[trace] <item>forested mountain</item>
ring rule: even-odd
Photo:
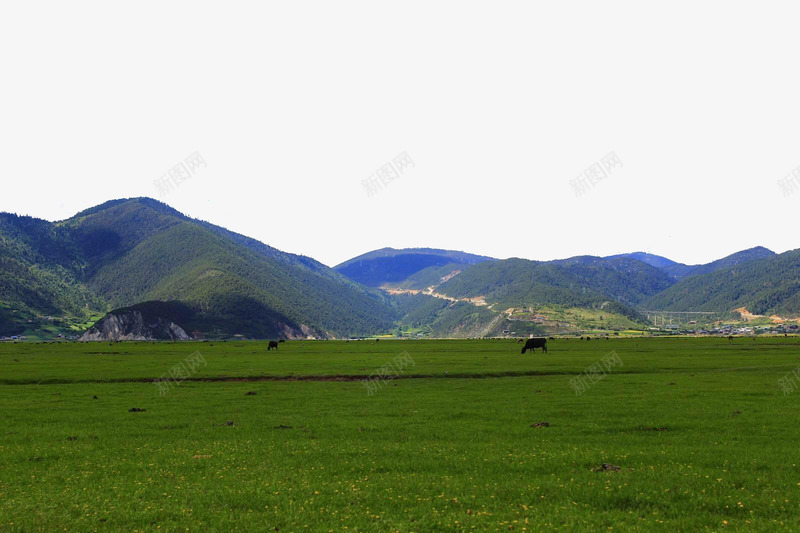
[[[509,308],[552,306],[604,309],[641,323],[644,319],[639,310],[705,311],[728,312],[744,306],[754,314],[777,314],[787,317],[800,317],[800,250],[779,255],[760,247],[737,253],[709,264],[689,267],[692,271],[679,282],[675,277],[676,267],[685,266],[657,256],[632,254],[604,258],[585,256],[546,262],[511,259],[481,263],[451,272],[451,276],[437,282],[435,278],[452,269],[452,265],[424,270],[400,284],[399,288],[418,288],[435,286],[435,293],[458,299],[483,298],[497,310]],[[436,320],[453,313],[436,309],[437,303],[430,302],[408,315],[418,322],[427,309]]]
[[[88,264],[73,236],[66,228],[41,220],[4,213],[0,213],[0,318],[1,334],[17,334],[23,332],[28,321],[38,317],[68,317],[76,323],[84,322],[92,316],[103,312],[106,308],[105,302],[91,291],[83,281]]]
[[[656,255],[637,253],[604,258],[587,256],[545,262],[520,259],[499,260],[467,253],[426,248],[402,249],[385,248],[359,256],[332,269],[308,257],[286,253],[207,222],[192,219],[149,197],[108,201],[58,223],[5,213],[0,214],[0,336],[38,330],[43,338],[71,330],[79,334],[112,309],[116,318],[105,323],[106,331],[126,323],[137,323],[136,339],[149,327],[166,335],[179,329],[194,337],[243,335],[252,338],[346,337],[390,332],[402,326],[440,336],[492,335],[506,328],[520,329],[524,320],[534,321],[532,309],[544,306],[592,310],[596,316],[614,314],[634,323],[645,321],[638,310],[729,311],[742,306],[752,312],[800,316],[800,250],[778,255],[764,248],[753,248],[705,265],[686,266]],[[392,287],[392,294],[370,287]]]
[[[777,255],[772,255],[762,259],[726,267],[711,273],[694,276],[683,280],[662,292],[648,299],[645,304],[649,309],[685,311],[710,311],[725,312],[745,306],[751,313],[760,314],[776,313],[780,315],[796,316],[800,315],[800,249]]]
[[[559,261],[539,262],[520,259],[510,259],[473,266],[440,285],[436,291],[451,297],[464,298],[484,296],[487,302],[497,303],[501,306],[542,305],[549,304],[580,307],[590,306],[610,300],[632,306],[666,288],[671,284],[668,276],[654,267],[633,259],[622,258],[612,259],[584,256]]]
[[[686,266],[664,257],[644,252],[632,252],[634,253],[619,254],[605,257],[607,259],[628,258],[637,260],[664,271],[668,270],[676,266]]]
[[[742,251],[704,265],[699,265],[693,266],[687,275],[682,277],[693,276],[715,272],[730,267],[740,265],[744,265],[753,261],[774,257],[776,254],[767,248],[761,247],[757,247]]]
[[[385,288],[408,289],[415,289],[422,290],[433,286],[437,286],[447,279],[459,274],[460,272],[469,267],[469,265],[461,265],[454,263],[448,263],[444,265],[436,265],[425,268],[413,274],[404,280],[397,282],[393,282],[384,284]]]
[[[0,242],[3,247],[1,301],[25,314],[75,314],[83,318],[92,310],[108,310],[149,301],[178,301],[190,306],[194,317],[212,333],[265,337],[284,336],[340,336],[371,333],[390,328],[397,314],[385,294],[362,287],[312,259],[283,252],[211,224],[187,218],[165,204],[146,198],[111,201],[57,223],[4,214]]]
[[[707,264],[695,265],[687,265],[659,256],[642,252],[623,254],[608,257],[609,259],[625,257],[642,261],[661,270],[676,280],[680,280],[692,276],[710,273],[724,268],[774,256],[775,252],[763,247],[756,247],[751,249],[741,251]]]
[[[466,266],[487,261],[495,261],[491,258],[462,252],[427,248],[410,248],[404,249],[384,248],[361,255],[335,266],[335,270],[357,282],[372,287],[378,287],[402,282],[419,271],[431,267],[440,267],[446,265],[457,265]]]

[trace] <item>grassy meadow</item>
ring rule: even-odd
[[[751,531],[800,530],[800,425],[800,389],[785,395],[778,382],[800,365],[800,338],[674,339],[550,340],[548,354],[521,355],[514,340],[392,341],[289,341],[271,351],[261,342],[37,344],[0,344],[0,531],[102,530],[319,531]],[[187,362],[196,353],[189,378],[161,390],[152,380]],[[400,379],[361,381],[407,351]],[[598,362],[605,373],[586,375]]]

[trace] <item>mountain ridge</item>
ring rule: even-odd
[[[284,252],[252,238],[186,215],[155,199],[142,197],[110,200],[57,222],[0,212],[0,336],[39,328],[51,337],[60,331],[84,332],[104,315],[111,316],[106,335],[126,336],[118,331],[125,324],[144,332],[143,323],[154,324],[154,336],[170,330],[170,322],[194,337],[305,338],[340,338],[385,333],[403,325],[426,328],[435,335],[481,335],[502,330],[517,313],[543,306],[594,310],[599,317],[610,312],[642,325],[641,309],[730,311],[744,306],[754,313],[776,312],[800,316],[800,251],[777,254],[763,247],[749,248],[704,265],[685,265],[644,251],[603,257],[584,255],[550,261],[536,261],[518,258],[500,259],[471,253],[433,248],[381,248],[358,256],[330,268],[310,257]]]
[[[414,248],[398,249],[388,247],[371,251],[343,262],[332,268],[338,272],[361,284],[372,287],[379,287],[403,281],[420,271],[430,267],[440,267],[451,264],[458,265],[470,265],[488,261],[496,261],[494,258],[458,251],[429,248]]]
[[[15,279],[39,264],[54,264],[53,269],[73,259],[76,266],[69,273],[83,292],[93,295],[103,303],[96,310],[107,311],[154,300],[180,300],[191,305],[206,325],[217,321],[219,334],[241,334],[262,338],[279,336],[288,330],[294,332],[311,331],[313,336],[322,338],[364,334],[391,327],[397,313],[385,295],[357,284],[313,259],[280,251],[250,238],[209,223],[189,218],[163,203],[149,198],[131,198],[110,201],[83,211],[68,219],[54,223],[36,219],[36,223],[11,215],[4,215],[5,226],[0,243],[5,243],[9,261],[31,256],[32,260],[13,271],[10,264],[4,270],[4,277]],[[45,313],[47,309],[30,307],[36,296],[0,290],[0,300],[20,307],[26,315]],[[56,250],[40,235],[56,234],[66,250]],[[43,245],[25,248],[24,243],[36,241]],[[76,319],[84,320],[89,318],[83,314]]]
[[[676,279],[680,280],[690,276],[709,273],[729,266],[776,255],[774,252],[762,246],[757,246],[752,248],[739,251],[706,264],[688,265],[676,262],[665,257],[643,252],[637,252],[607,256],[608,259],[627,257],[639,260],[662,270]]]

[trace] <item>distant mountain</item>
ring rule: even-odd
[[[682,311],[705,311],[728,312],[741,307],[746,307],[749,312],[756,314],[776,314],[792,316],[800,316],[800,249],[778,255],[773,254],[761,259],[740,261],[735,257],[722,260],[731,262],[732,266],[725,266],[709,273],[688,277],[662,292],[651,297],[644,304],[648,309]],[[765,253],[756,250],[756,255]]]
[[[449,296],[471,298],[484,295],[487,302],[496,302],[502,306],[554,304],[579,307],[592,305],[610,300],[634,305],[670,286],[671,282],[667,275],[654,267],[633,259],[624,258],[608,259],[586,256],[540,263],[523,259],[510,259],[476,265],[440,285],[436,290]]]
[[[423,290],[428,288],[437,286],[448,279],[457,275],[462,271],[470,266],[456,263],[448,263],[444,265],[436,265],[425,268],[413,274],[401,282],[387,283],[383,286],[387,288],[406,289],[414,289]]]
[[[425,248],[410,248],[404,249],[384,248],[367,253],[344,262],[334,267],[336,271],[361,284],[372,287],[379,287],[401,283],[421,270],[431,267],[440,267],[446,265],[460,265],[465,266],[495,260],[489,257],[476,255],[463,252]]]
[[[638,252],[604,258],[585,256],[547,262],[512,259],[501,260],[462,252],[425,248],[375,250],[330,268],[308,257],[286,253],[213,224],[189,218],[167,205],[148,198],[111,200],[57,223],[0,212],[0,336],[25,335],[31,338],[51,338],[58,334],[85,335],[84,340],[216,338],[238,335],[250,338],[336,338],[384,333],[402,328],[441,337],[495,335],[507,330],[529,335],[561,330],[566,323],[634,325],[645,320],[638,310],[730,311],[741,306],[754,313],[800,314],[800,250],[779,255],[758,246],[705,265],[684,265],[659,256]],[[550,307],[545,316],[536,314],[536,307]]]
[[[401,323],[413,328],[426,329],[433,336],[471,336],[500,335],[504,331],[514,331],[520,335],[535,334],[540,335],[571,328],[591,327],[610,321],[634,327],[647,321],[636,309],[637,304],[670,286],[674,281],[665,273],[636,259],[624,258],[609,259],[587,256],[581,256],[558,261],[540,262],[514,258],[496,261],[487,261],[458,268],[452,264],[424,269],[390,290],[398,301],[402,313]],[[571,312],[565,309],[587,309],[590,314]],[[544,313],[535,317],[537,309]],[[571,317],[559,320],[556,316]],[[576,325],[576,320],[585,326]]]
[[[613,259],[624,258],[635,259],[642,262],[659,269],[664,270],[680,264],[676,262],[664,257],[644,252],[633,252],[635,253],[630,253],[607,256],[606,259]]]
[[[166,205],[148,198],[109,201],[57,224],[3,213],[0,219],[0,301],[22,317],[40,317],[45,314],[69,316],[75,321],[86,320],[90,314],[151,301],[179,301],[193,309],[192,318],[207,329],[200,333],[224,335],[240,334],[250,337],[321,337],[369,334],[390,329],[397,313],[391,300],[382,293],[365,288],[312,259],[282,252],[249,238],[205,222],[190,219]]]
[[[690,276],[712,273],[729,267],[743,265],[750,262],[772,257],[776,256],[775,252],[763,247],[756,247],[750,249],[738,252],[726,257],[707,264],[694,266],[689,273]]]
[[[757,247],[739,252],[707,264],[699,265],[687,265],[673,261],[664,257],[643,252],[637,252],[606,257],[610,259],[625,257],[638,260],[660,269],[676,280],[680,280],[692,276],[710,273],[731,266],[743,264],[752,261],[774,256],[775,252],[763,247]]]

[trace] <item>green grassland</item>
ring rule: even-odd
[[[327,531],[753,531],[800,530],[800,429],[797,424],[800,390],[785,396],[777,382],[800,365],[800,338],[674,339],[550,340],[548,354],[522,355],[514,340],[388,341],[291,341],[268,353],[265,342],[0,344],[0,531],[98,530]],[[163,395],[151,381],[199,351],[207,364]],[[405,351],[413,360],[398,379],[383,382],[371,395],[362,380]],[[578,395],[570,383],[613,351],[621,362]],[[604,462],[619,466],[620,470],[596,471]]]

